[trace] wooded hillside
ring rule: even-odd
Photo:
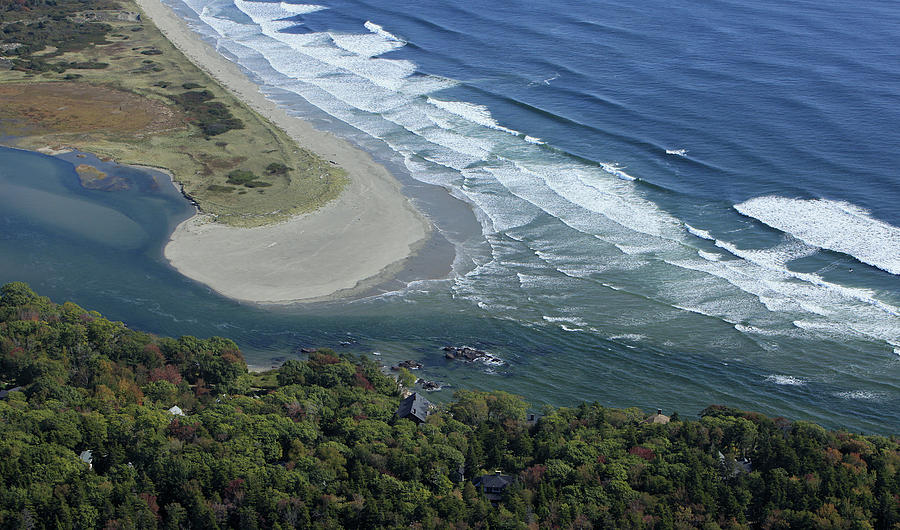
[[[668,424],[645,423],[646,414],[636,409],[618,410],[585,403],[575,408],[546,409],[536,422],[525,421],[527,405],[521,398],[502,392],[458,391],[453,402],[435,410],[422,425],[394,416],[402,397],[395,381],[370,360],[340,356],[324,349],[307,360],[290,360],[274,373],[250,374],[236,345],[228,339],[164,338],[132,330],[70,303],[59,305],[35,294],[23,283],[11,283],[0,289],[0,390],[0,452],[0,528],[278,528],[301,527],[330,528],[548,528],[740,528],[745,527],[898,528],[900,453],[898,439],[827,431],[818,425],[710,406],[697,421],[674,417]],[[494,507],[473,481],[498,470],[514,479]]]

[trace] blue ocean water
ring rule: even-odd
[[[387,164],[457,252],[448,280],[415,282],[396,292],[363,300],[270,311],[240,306],[180,278],[156,257],[126,249],[117,254],[116,263],[142,272],[115,283],[122,270],[105,271],[108,288],[89,292],[72,282],[30,270],[31,282],[154,332],[232,335],[258,363],[302,345],[326,345],[366,354],[378,351],[387,362],[410,357],[424,360],[423,376],[457,387],[501,388],[524,394],[535,403],[570,404],[583,399],[692,413],[713,402],[873,432],[896,432],[900,425],[892,411],[900,402],[900,180],[900,81],[897,34],[900,7],[890,2],[658,2],[504,2],[489,6],[465,0],[448,4],[339,0],[314,5],[236,0],[166,0],[204,38],[247,71],[269,96],[299,116],[352,139]],[[468,344],[490,350],[508,362],[503,366],[470,366],[444,360],[439,346]],[[472,208],[478,230],[464,230],[421,190],[436,185]],[[26,246],[20,242],[4,246],[9,256]],[[8,261],[2,278],[19,279]]]

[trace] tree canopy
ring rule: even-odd
[[[0,528],[307,528],[591,528],[743,528],[748,527],[897,528],[900,523],[900,445],[895,437],[865,436],[717,406],[704,410],[698,420],[647,423],[639,409],[618,410],[586,402],[574,408],[547,408],[537,421],[526,421],[527,402],[506,392],[459,391],[452,402],[438,407],[421,426],[395,417],[403,389],[373,361],[320,350],[305,360],[291,359],[275,372],[251,375],[236,344],[226,338],[158,337],[130,329],[70,303],[55,304],[18,282],[0,287],[0,389],[20,388],[0,398]],[[497,470],[515,479],[495,506],[479,491],[476,480]],[[176,405],[184,415],[169,412]]]

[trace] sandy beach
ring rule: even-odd
[[[430,225],[401,192],[401,185],[389,172],[363,151],[329,133],[316,130],[308,123],[287,113],[265,97],[237,66],[223,57],[191,31],[184,21],[157,0],[135,0],[168,39],[191,60],[242,101],[281,128],[300,145],[337,164],[348,172],[350,183],[339,198],[317,211],[274,225],[256,228],[234,228],[215,223],[211,216],[200,214],[178,225],[165,249],[165,256],[179,272],[210,287],[221,294],[238,300],[261,303],[282,303],[328,299],[352,294],[368,288],[391,276],[428,236]]]

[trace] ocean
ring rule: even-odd
[[[502,389],[526,396],[533,404],[573,405],[583,400],[691,415],[715,403],[865,432],[898,433],[900,397],[900,118],[899,5],[889,2],[642,2],[457,2],[444,4],[343,0],[303,4],[227,0],[164,0],[187,22],[290,112],[353,141],[391,169],[454,251],[449,278],[407,277],[389,292],[357,300],[271,309],[242,305],[220,297],[169,269],[160,254],[167,233],[192,211],[171,186],[137,186],[127,193],[79,190],[71,163],[21,151],[0,149],[0,186],[60,203],[56,217],[89,218],[81,210],[131,218],[112,238],[23,206],[28,201],[0,199],[0,281],[24,279],[44,294],[77,302],[135,327],[165,334],[225,335],[238,341],[250,362],[262,366],[316,345],[375,357],[387,364],[415,358],[426,366],[416,375],[445,384],[434,400],[449,398],[454,388]],[[503,362],[471,364],[443,359],[442,345],[484,348]],[[16,180],[17,169],[35,166],[47,181]],[[107,165],[108,173],[132,171]]]

